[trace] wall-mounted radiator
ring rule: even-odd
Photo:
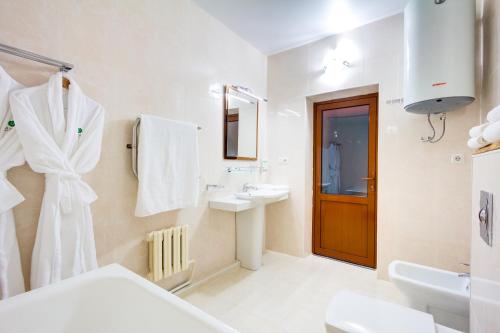
[[[188,229],[187,225],[184,225],[152,232],[147,235],[149,259],[149,279],[155,282],[180,272],[185,271],[189,268],[188,243]]]

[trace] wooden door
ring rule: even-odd
[[[377,129],[377,112],[378,94],[370,94],[314,104],[314,196],[313,229],[313,253],[369,267],[376,268],[376,221]]]

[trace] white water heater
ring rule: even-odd
[[[404,62],[404,109],[409,112],[424,114],[433,114],[451,111],[475,101],[475,0],[411,0],[406,7],[404,13],[404,49],[405,53]]]

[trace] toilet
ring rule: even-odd
[[[461,332],[435,323],[432,315],[406,307],[381,300],[365,296],[349,291],[341,291],[334,296],[327,307],[325,323],[327,332],[332,333],[399,333],[403,332],[408,333],[463,333]]]

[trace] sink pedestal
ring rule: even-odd
[[[240,262],[242,267],[252,270],[257,270],[260,268],[262,259],[263,237],[265,222],[265,204],[258,204],[255,208],[242,211],[236,213],[236,257]]]
[[[265,217],[265,213],[266,205],[289,199],[288,198],[290,190],[287,186],[262,184],[252,186],[255,190],[235,193],[229,196],[210,200],[209,203],[210,208],[232,212],[236,212],[236,257],[240,262],[241,266],[247,269],[253,270],[257,270],[261,267],[264,237]]]

